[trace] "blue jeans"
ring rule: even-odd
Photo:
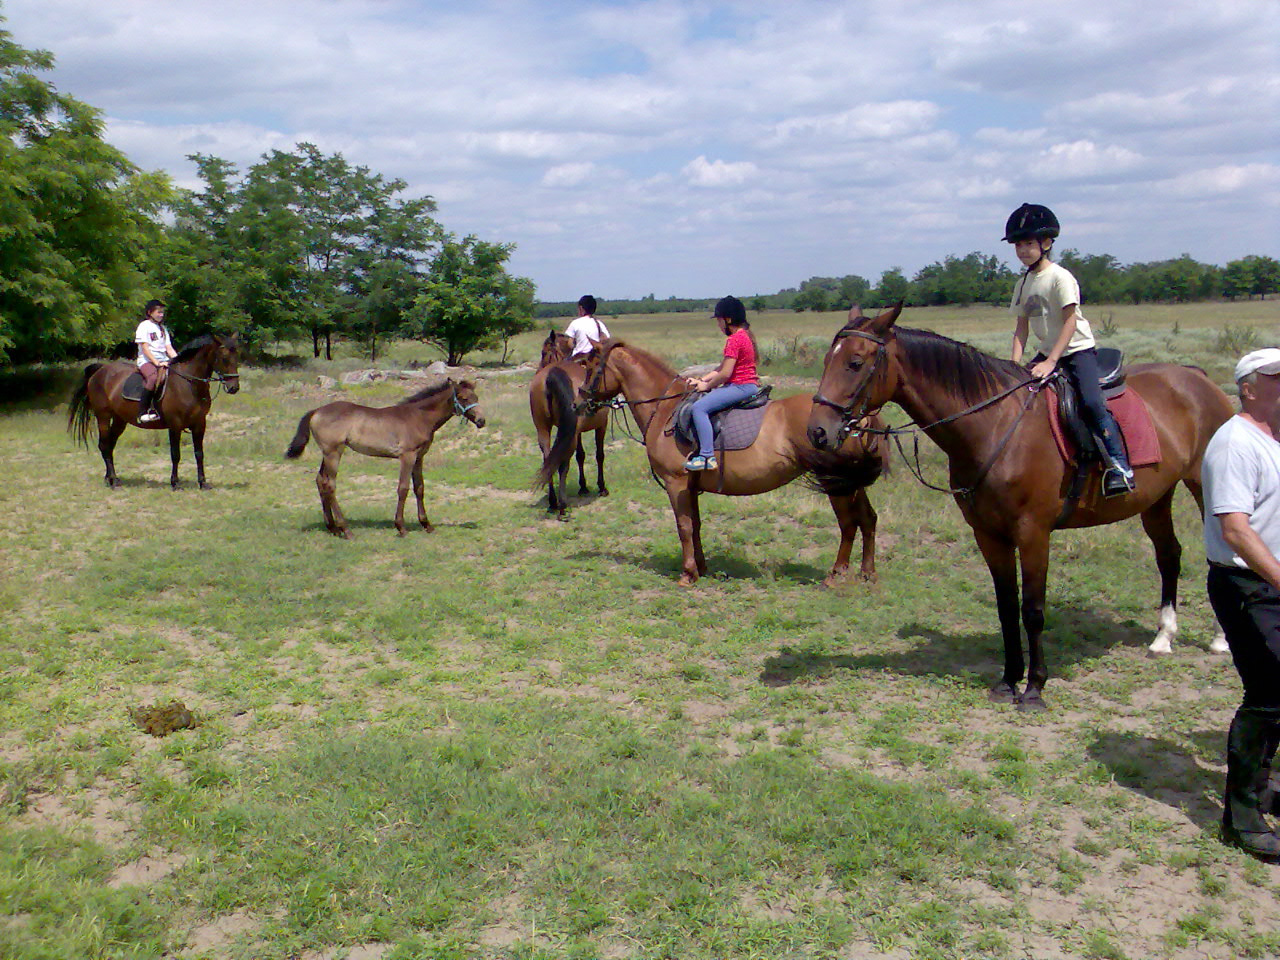
[[[755,395],[760,389],[758,384],[745,384],[723,385],[712,389],[695,401],[692,407],[692,417],[699,443],[699,455],[706,457],[714,455],[714,432],[710,420],[710,415]]]

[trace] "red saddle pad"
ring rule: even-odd
[[[1120,394],[1106,400],[1107,406],[1118,424],[1128,452],[1131,466],[1138,467],[1159,463],[1161,458],[1160,444],[1146,403],[1133,387],[1127,387]],[[1074,444],[1062,428],[1058,412],[1058,399],[1056,391],[1049,387],[1047,391],[1048,401],[1046,405],[1050,428],[1064,461],[1074,462],[1076,455]]]

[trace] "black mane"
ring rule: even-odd
[[[214,337],[210,334],[205,334],[190,341],[179,349],[177,355],[174,359],[174,362],[182,362],[190,360],[203,349],[214,343]]]
[[[416,393],[399,401],[397,405],[405,405],[422,401],[436,396],[444,391],[453,387],[468,387],[474,390],[474,385],[467,381],[456,382],[447,378],[443,383],[424,388]]]
[[[897,340],[905,354],[906,362],[926,379],[938,384],[967,403],[978,403],[989,398],[996,392],[1031,380],[1028,371],[1020,364],[984,353],[976,348],[931,331],[895,326]],[[837,334],[837,338],[848,331],[860,329],[865,318],[854,318]]]

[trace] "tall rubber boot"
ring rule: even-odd
[[[1278,747],[1280,747],[1280,715],[1272,719],[1266,736],[1263,757],[1262,785],[1258,795],[1260,812],[1274,816],[1280,816],[1280,771],[1275,768],[1275,759]]]
[[[144,387],[138,402],[138,423],[145,423],[153,422],[159,419],[158,413],[154,410],[153,405],[154,391]]]
[[[1102,488],[1103,496],[1108,498],[1127,494],[1135,488],[1134,477],[1115,418],[1108,413],[1103,429],[1097,436],[1104,450],[1108,465],[1103,476]]]
[[[1263,814],[1260,801],[1270,772],[1267,754],[1269,738],[1280,713],[1277,709],[1242,707],[1236,713],[1229,730],[1227,748],[1227,773],[1222,824],[1223,841],[1267,863],[1280,863],[1280,837],[1272,831]]]

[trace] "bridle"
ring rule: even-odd
[[[479,406],[478,400],[468,405],[464,405],[459,398],[457,390],[456,382],[451,389],[452,396],[451,397],[454,412],[458,415],[474,422],[472,418],[467,416],[468,412]]]
[[[868,417],[868,390],[874,378],[877,368],[887,355],[887,342],[885,338],[861,330],[841,330],[836,336],[837,342],[848,336],[857,336],[871,341],[877,345],[875,357],[867,368],[863,380],[851,396],[848,402],[842,405],[822,395],[820,391],[815,393],[812,399],[815,404],[826,406],[837,411],[840,415],[841,419],[834,443],[835,448],[839,448],[850,434],[856,431],[864,432],[865,428],[860,428],[856,425]]]
[[[928,488],[970,499],[1003,451],[1029,409],[1036,395],[1048,382],[1032,380],[1023,381],[967,408],[926,425],[911,424],[905,427],[875,428],[861,425],[872,411],[867,410],[867,392],[879,364],[887,355],[887,341],[883,338],[860,330],[843,330],[835,336],[837,341],[847,336],[860,336],[877,344],[876,356],[868,367],[864,378],[847,403],[842,405],[816,392],[812,401],[840,412],[841,422],[834,441],[834,448],[838,449],[850,434],[872,434],[892,438],[909,468],[918,481]],[[1028,395],[1016,417],[979,469],[972,484],[959,488],[942,488],[928,482],[919,467],[918,436],[916,442],[914,468],[901,444],[903,434],[923,432],[948,424],[989,407],[1024,388],[1029,387]]]

